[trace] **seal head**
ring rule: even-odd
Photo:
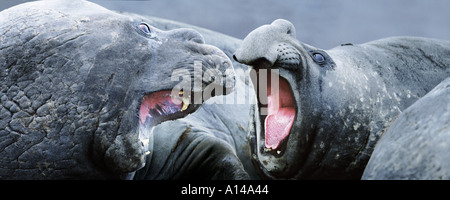
[[[125,177],[144,166],[146,156],[152,152],[151,128],[160,123],[183,117],[193,112],[209,97],[220,94],[217,90],[195,102],[191,101],[196,93],[201,93],[207,88],[220,88],[223,93],[230,92],[234,86],[234,73],[230,59],[218,48],[205,44],[203,36],[194,30],[185,28],[163,31],[156,28],[138,18],[116,13],[86,1],[41,1],[26,3],[0,12],[0,56],[1,120],[0,131],[4,142],[0,146],[1,178],[23,179],[82,178],[112,178]],[[194,73],[194,67],[200,70]],[[21,103],[15,103],[19,98]]]
[[[295,36],[296,30],[291,22],[279,18],[269,25],[264,25],[250,32],[234,55],[234,60],[254,67],[250,72],[258,101],[253,108],[253,115],[249,133],[249,137],[253,160],[263,177],[272,179],[313,178],[356,179],[360,178],[376,143],[384,131],[400,112],[429,91],[450,74],[449,62],[446,58],[450,48],[450,42],[425,38],[405,37],[388,38],[358,45],[346,45],[327,50],[323,50],[298,41]]]

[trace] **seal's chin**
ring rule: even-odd
[[[259,103],[261,125],[263,125],[262,130],[264,133],[265,146],[264,151],[268,153],[270,152],[279,155],[283,153],[286,145],[287,140],[293,125],[296,116],[295,99],[288,81],[284,78],[277,75],[278,81],[271,81],[275,74],[268,73],[267,82],[267,107]],[[261,111],[267,109],[265,113]]]

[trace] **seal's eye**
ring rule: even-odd
[[[325,58],[322,54],[318,53],[314,53],[313,56],[314,61],[317,63],[321,64],[325,62]]]
[[[146,34],[151,34],[151,33],[150,29],[148,25],[144,23],[141,23],[139,26],[140,29]]]

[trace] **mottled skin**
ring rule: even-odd
[[[280,76],[289,82],[296,104],[296,114],[293,126],[287,139],[279,151],[264,152],[264,128],[260,119],[258,106],[253,107],[254,129],[250,129],[251,143],[254,162],[260,172],[265,178],[278,179],[322,178],[329,179],[359,179],[377,142],[385,130],[399,114],[450,75],[450,41],[411,37],[397,37],[383,39],[358,45],[344,45],[328,50],[322,50],[303,43],[297,40],[294,26],[286,20],[275,20],[272,24],[263,26],[251,32],[244,40],[241,46],[235,53],[235,59],[242,63],[251,65],[256,69],[269,69],[276,68],[280,70]],[[316,60],[314,54],[321,54]]]
[[[204,39],[198,32],[191,29],[179,29],[164,31],[149,26],[151,33],[145,33],[139,25],[142,19],[112,12],[97,5],[84,1],[39,1],[23,4],[0,12],[0,179],[75,179],[131,178],[133,173],[144,166],[147,148],[141,138],[149,138],[149,131],[139,131],[139,107],[144,96],[150,93],[163,90],[170,90],[178,83],[169,79],[173,70],[179,68],[188,69],[191,73],[195,59],[203,62],[203,69],[214,68],[225,74],[225,70],[232,66],[228,57],[216,47],[204,44]],[[230,92],[234,83],[234,76],[222,79],[228,82],[222,85]],[[185,113],[194,112],[200,105],[192,105]],[[212,82],[203,80],[200,90]]]
[[[446,180],[450,179],[450,148],[449,144],[450,140],[450,78],[447,78],[426,95],[402,112],[389,128],[377,144],[368,163],[363,175],[361,179],[393,179]]]

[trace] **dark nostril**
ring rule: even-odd
[[[258,69],[267,69],[271,68],[273,63],[271,63],[268,59],[263,57],[264,58],[259,58],[249,63],[249,65],[253,66]]]
[[[233,59],[238,62],[239,62],[236,56],[236,55],[233,54]]]

